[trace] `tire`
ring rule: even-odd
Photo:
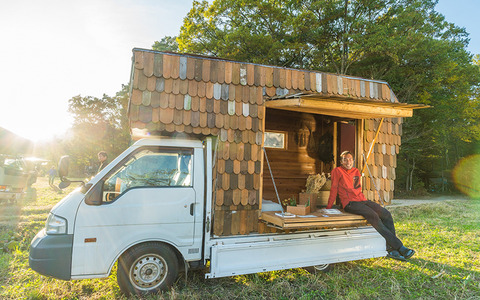
[[[117,281],[121,291],[126,294],[146,295],[168,290],[174,282],[178,275],[178,260],[172,248],[164,244],[151,242],[138,245],[124,253],[120,258],[118,262]]]
[[[324,264],[320,265],[313,266],[307,267],[305,267],[305,270],[312,274],[326,273],[332,270],[334,266],[333,264]]]

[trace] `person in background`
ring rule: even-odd
[[[106,152],[104,151],[100,151],[97,156],[100,163],[97,173],[97,174],[108,164],[107,159],[108,157]]]
[[[52,186],[54,185],[54,180],[57,175],[57,171],[53,165],[49,170],[48,172],[49,178],[49,185]]]
[[[361,175],[358,169],[353,167],[354,161],[352,153],[348,151],[344,151],[340,156],[340,160],[341,166],[334,169],[331,174],[332,185],[328,202],[327,209],[331,208],[335,201],[338,193],[342,205],[345,211],[349,213],[361,215],[385,238],[387,245],[388,257],[399,260],[404,261],[414,255],[415,251],[404,246],[395,233],[394,221],[389,211],[377,203],[366,199],[361,188]]]

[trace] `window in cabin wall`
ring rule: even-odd
[[[281,132],[275,131],[277,132],[270,131],[266,131],[264,134],[264,147],[267,148],[282,149],[286,149],[287,147],[287,133],[285,132]]]

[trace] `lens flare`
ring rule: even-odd
[[[479,153],[471,156],[464,158],[458,162],[453,171],[453,179],[458,190],[472,198],[480,199],[480,157]]]

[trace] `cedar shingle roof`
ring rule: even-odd
[[[264,116],[264,109],[259,108],[267,98],[302,92],[314,92],[331,96],[387,102],[398,102],[395,96],[386,82],[376,81],[346,76],[317,72],[229,61],[209,57],[175,54],[138,49],[134,49],[134,66],[132,74],[132,91],[129,114],[132,128],[145,129],[149,131],[182,131],[199,134],[229,135],[224,130],[252,130],[252,126],[257,128]]]

